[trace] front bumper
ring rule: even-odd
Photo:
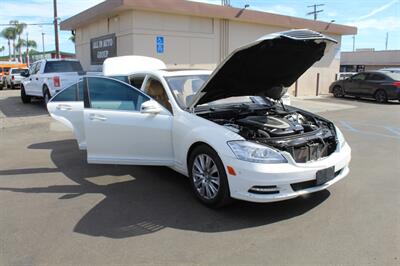
[[[235,170],[237,176],[228,175],[229,186],[232,198],[253,202],[269,202],[280,201],[298,197],[298,196],[326,189],[349,174],[349,164],[351,157],[351,150],[347,143],[344,147],[338,149],[328,157],[317,161],[305,163],[297,163],[289,157],[287,158],[289,162],[284,164],[270,164],[252,163],[225,156],[222,160],[226,166],[232,166]],[[334,166],[335,177],[326,183],[319,185],[315,185],[316,177],[316,173],[320,170],[326,169]],[[272,193],[255,193],[250,190],[255,187],[260,187],[275,188]]]

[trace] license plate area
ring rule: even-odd
[[[329,168],[317,171],[316,176],[316,185],[318,186],[324,184],[333,179],[335,174],[334,167],[331,167]]]

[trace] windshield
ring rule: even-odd
[[[19,74],[25,71],[27,71],[27,69],[12,69],[11,73],[14,74]]]
[[[52,73],[71,72],[76,72],[83,71],[82,67],[79,61],[49,61],[48,63],[47,61],[45,68],[44,73]]]
[[[209,75],[189,75],[187,76],[183,76],[165,77],[166,80],[176,100],[182,109],[186,109],[191,102],[194,96],[209,77]]]

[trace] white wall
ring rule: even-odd
[[[169,66],[201,68],[213,68],[218,64],[220,56],[220,20],[216,19],[159,13],[135,10],[123,12],[117,16],[101,20],[76,30],[76,44],[77,58],[80,59],[85,69],[90,69],[90,39],[112,33],[117,35],[117,50],[118,56],[131,54],[155,57],[161,59]],[[329,85],[335,79],[335,75],[339,70],[339,58],[337,54],[341,40],[341,36],[331,36],[339,41],[339,45],[333,48],[324,58],[305,73],[298,81],[298,95],[315,95],[317,73],[320,73],[320,93],[327,93]],[[289,29],[257,24],[229,21],[229,52],[266,34]],[[163,36],[165,41],[165,53],[159,54],[156,50],[156,36]],[[294,95],[294,84],[290,90]]]

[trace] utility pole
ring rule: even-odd
[[[42,56],[44,60],[45,58],[45,52],[44,37],[45,33],[43,31],[42,33]]]
[[[55,40],[56,58],[60,58],[59,40],[58,25],[57,5],[57,0],[53,0],[54,16],[54,24]]]
[[[355,50],[355,35],[352,36],[353,42],[353,53]]]
[[[385,49],[386,51],[388,48],[389,34],[387,31],[386,36]]]
[[[314,11],[307,13],[307,15],[312,15],[314,16],[314,20],[317,20],[318,13],[320,13],[324,11],[325,10],[317,10],[318,7],[324,6],[324,4],[315,4],[307,7],[309,8],[313,8]]]

